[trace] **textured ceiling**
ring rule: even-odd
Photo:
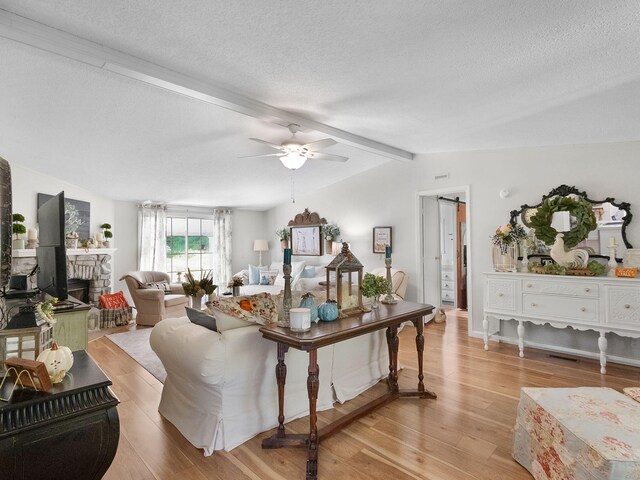
[[[416,153],[524,146],[640,140],[640,8],[636,1],[395,1],[144,1],[0,0],[0,8],[261,102],[370,139]],[[289,133],[275,124],[183,96],[8,39],[0,38],[0,155],[9,160],[81,183],[98,168],[105,183],[95,191],[118,199],[266,208],[290,196],[290,173],[274,159],[239,160],[235,157],[265,152],[265,148],[246,139],[253,136],[280,143]],[[295,174],[296,189],[315,189],[391,160],[341,143],[326,151],[351,157],[347,164],[310,162]],[[328,136],[310,129],[302,134],[305,141]]]

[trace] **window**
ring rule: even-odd
[[[172,283],[184,281],[184,274],[190,269],[195,278],[200,278],[204,270],[213,270],[213,220],[211,212],[199,212],[192,207],[180,210],[172,209],[167,211],[166,232],[166,267]]]

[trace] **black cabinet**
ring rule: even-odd
[[[0,401],[0,477],[4,480],[45,479],[100,479],[108,469],[116,453],[119,437],[119,422],[116,408],[118,401],[109,388],[111,382],[84,351],[75,351],[74,356],[74,365],[61,383],[54,386],[52,392],[15,391],[9,402]],[[12,385],[4,385],[0,396],[5,399]]]

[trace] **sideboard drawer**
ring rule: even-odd
[[[610,323],[634,326],[640,329],[640,287],[614,286],[606,286],[607,314],[606,323]]]
[[[538,293],[573,296],[589,297],[598,298],[598,285],[587,282],[561,281],[548,281],[533,279],[522,279],[522,289],[523,293]]]
[[[455,295],[453,291],[442,291],[442,300],[445,301],[454,301],[454,299]]]
[[[517,304],[516,300],[517,280],[505,279],[488,279],[487,284],[487,306],[491,309],[495,309],[504,311],[515,312]]]
[[[454,281],[442,281],[441,286],[442,290],[451,290],[451,291],[455,290],[455,286],[456,286]]]
[[[578,320],[582,322],[598,323],[598,311],[599,303],[598,299],[554,296],[549,296],[542,294],[523,294],[523,313],[528,314],[534,317],[555,317],[561,320],[564,319],[568,321],[573,320]]]

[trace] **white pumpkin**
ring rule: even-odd
[[[70,349],[65,346],[59,346],[54,342],[50,348],[45,350],[37,357],[37,361],[43,362],[51,379],[53,384],[61,382],[67,371],[73,366],[73,355]]]

